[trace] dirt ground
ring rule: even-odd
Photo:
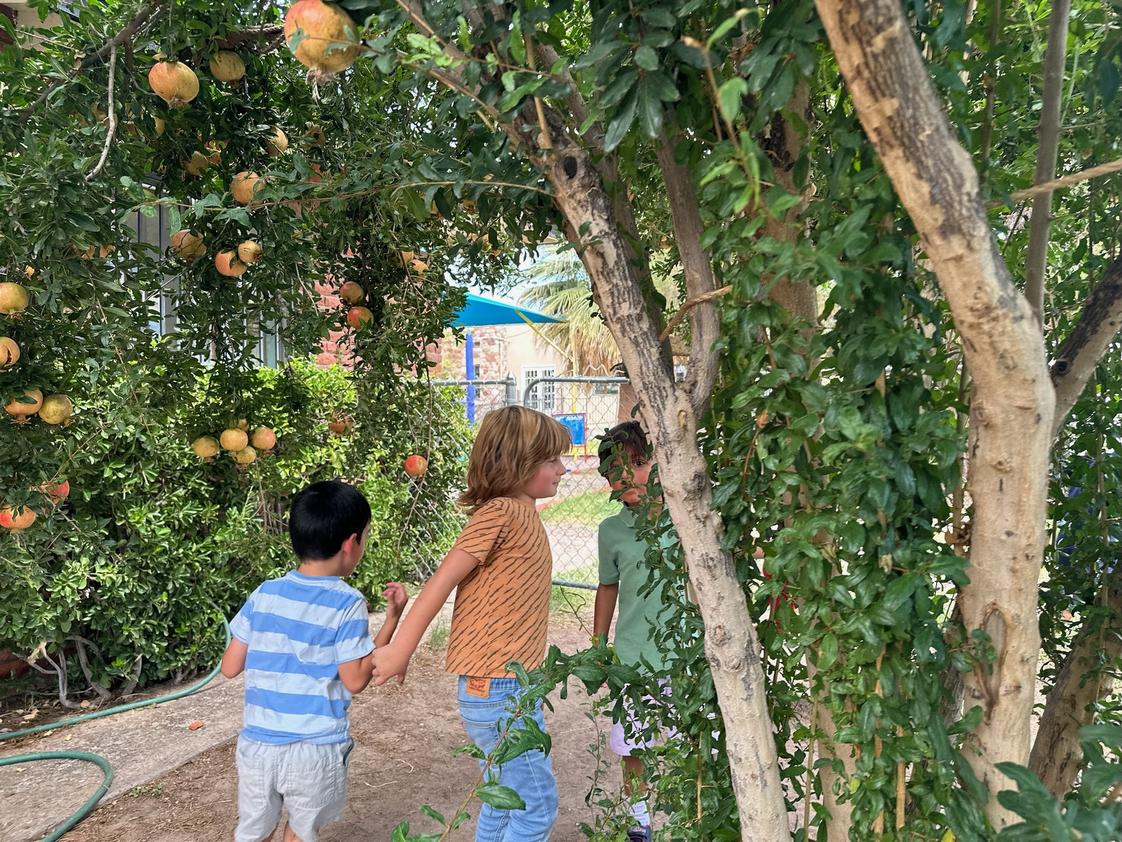
[[[414,832],[439,830],[437,824],[419,811],[426,803],[449,818],[470,792],[479,772],[475,761],[452,752],[466,742],[456,709],[454,678],[442,672],[442,653],[422,646],[410,668],[406,684],[369,689],[355,698],[351,711],[352,733],[356,743],[350,766],[349,802],[342,820],[329,827],[320,838],[325,842],[349,840],[389,840],[393,827],[408,820]],[[65,837],[66,842],[229,842],[236,822],[236,777],[233,740],[203,753],[182,767],[103,806]],[[599,740],[607,738],[607,719],[590,719],[590,700],[579,688],[571,687],[568,700],[555,702],[556,712],[546,711],[547,725],[553,739],[553,760],[560,791],[560,811],[552,842],[576,842],[585,838],[577,825],[595,820],[593,810],[584,801],[597,770],[597,755],[608,759],[607,749],[596,749]],[[589,618],[561,610],[552,619],[551,642],[570,652],[586,644]],[[602,761],[600,785],[618,790],[620,777],[614,762]],[[473,839],[474,822],[469,822],[448,837],[452,841]],[[467,809],[474,815],[479,803],[474,801]]]

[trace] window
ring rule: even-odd
[[[149,297],[150,312],[148,326],[156,336],[167,336],[175,334],[176,321],[175,301],[179,291],[179,281],[176,275],[166,275],[159,294]],[[170,215],[167,208],[161,205],[156,208],[152,216],[147,216],[139,211],[128,216],[126,223],[135,233],[139,242],[150,244],[156,248],[160,254],[165,254],[170,246]],[[288,357],[277,329],[277,322],[269,320],[262,324],[257,332],[259,339],[256,355],[260,364],[274,369]]]
[[[526,407],[548,414],[554,413],[556,407],[556,399],[555,384],[551,382],[545,382],[534,385],[526,399]],[[532,367],[524,367],[522,373],[522,385],[524,394],[527,387],[536,380],[546,378],[552,378],[556,376],[556,368],[552,366],[545,366],[539,365]]]

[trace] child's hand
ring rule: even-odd
[[[373,662],[372,678],[375,685],[380,686],[397,675],[399,685],[404,683],[411,653],[391,643],[384,646],[376,648],[372,654]]]
[[[403,611],[408,601],[408,595],[403,585],[396,582],[389,582],[383,592],[383,596],[387,602],[387,616],[399,617]]]

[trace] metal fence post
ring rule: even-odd
[[[512,374],[508,373],[505,383],[505,405],[509,406],[518,405],[517,383]]]

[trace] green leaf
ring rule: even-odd
[[[611,152],[620,144],[626,135],[635,119],[639,96],[637,89],[632,91],[609,123],[605,136],[604,145],[604,152]]]
[[[657,95],[644,80],[640,85],[639,91],[640,105],[640,115],[643,129],[648,137],[655,138],[660,134],[663,122],[663,104]]]
[[[644,81],[661,101],[666,102],[670,102],[677,101],[680,97],[680,93],[669,77],[659,70],[646,75]]]
[[[677,19],[670,9],[663,7],[652,7],[639,10],[639,15],[645,22],[653,26],[668,29],[673,28],[677,23]]]
[[[742,98],[747,92],[747,84],[744,79],[735,76],[721,84],[718,90],[718,107],[723,118],[730,123],[734,122],[740,113],[742,105]]]
[[[714,31],[707,41],[707,47],[712,48],[714,44],[727,34],[733,27],[737,25],[742,18],[749,13],[749,9],[741,8],[731,17],[722,22]]]
[[[525,44],[521,22],[521,10],[516,10],[512,16],[511,29],[509,40],[509,47],[511,55],[515,62],[521,65],[526,65],[526,55]]]
[[[832,632],[827,632],[823,637],[820,643],[817,662],[817,666],[821,669],[828,669],[836,662],[838,653],[838,643],[837,638]]]
[[[635,63],[644,70],[651,71],[657,70],[659,65],[657,52],[651,47],[645,45],[639,47],[635,52],[634,57]]]
[[[489,782],[481,785],[476,789],[475,794],[480,800],[496,809],[507,810],[515,809],[520,810],[525,810],[525,803],[514,789],[494,782]]]

